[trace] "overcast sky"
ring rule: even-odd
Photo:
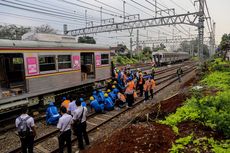
[[[101,15],[100,10],[102,10],[102,19],[114,18],[114,22],[121,22],[124,20],[118,16],[123,16],[123,0],[0,0],[0,24],[13,24],[27,26],[38,26],[44,24],[48,24],[57,29],[59,33],[63,33],[63,25],[64,23],[68,25],[68,29],[84,28],[86,26],[86,22],[93,21],[93,25],[100,25]],[[230,33],[230,20],[228,16],[230,13],[230,0],[207,0],[210,15],[216,23],[216,42],[219,43],[221,36],[225,33]],[[153,39],[161,38],[162,39],[176,37],[189,37],[189,31],[194,38],[197,34],[197,28],[185,25],[181,26],[177,25],[176,27],[171,26],[155,27],[143,29],[140,30],[140,40]],[[139,14],[141,19],[155,17],[155,8],[153,5],[156,0],[126,0],[125,9],[126,15]],[[195,0],[158,0],[157,5],[158,9],[175,8],[177,14],[189,12],[195,12],[198,8],[198,3],[194,8],[193,1]],[[98,43],[113,46],[119,43],[123,43],[129,46],[129,31],[123,31],[119,32],[104,33],[95,35],[90,35],[95,37]],[[205,25],[205,36],[208,36],[208,30],[206,22]],[[133,31],[133,39],[136,40],[136,30]],[[163,13],[162,15],[168,15]]]

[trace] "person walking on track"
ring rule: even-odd
[[[179,82],[181,82],[181,77],[183,73],[183,71],[181,67],[180,66],[177,70],[177,74]]]

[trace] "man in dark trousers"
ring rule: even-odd
[[[183,73],[183,71],[180,66],[177,71],[177,74],[179,82],[181,82],[181,76]]]
[[[78,140],[78,146],[80,150],[83,150],[84,149],[83,140],[83,136],[86,144],[87,145],[89,145],[89,140],[88,135],[86,131],[87,124],[86,123],[87,108],[81,106],[81,102],[77,100],[76,102],[77,108],[74,112],[73,119],[73,127]]]
[[[60,111],[62,115],[61,119],[60,117],[57,125],[57,127],[60,131],[59,138],[58,136],[59,144],[59,152],[62,153],[63,153],[64,147],[65,142],[66,142],[68,153],[71,153],[72,152],[71,137],[71,132],[72,116],[68,114],[67,115],[67,110],[63,105],[60,109]]]
[[[22,108],[22,112],[20,116],[17,118],[15,122],[19,137],[20,137],[22,152],[25,153],[33,153],[34,142],[34,138],[36,135],[35,125],[34,120],[32,117],[27,114],[28,110],[27,107],[23,107],[25,108]]]

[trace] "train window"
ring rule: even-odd
[[[104,65],[109,64],[109,54],[101,54],[101,64]]]
[[[43,71],[47,71],[56,70],[55,57],[55,55],[42,55],[40,56],[39,57],[39,67],[41,72]]]
[[[68,69],[72,67],[71,64],[71,55],[58,55],[58,69]]]

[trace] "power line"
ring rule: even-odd
[[[53,22],[60,23],[60,25],[63,25],[63,21],[61,21],[50,19],[43,18],[33,17],[28,16],[24,15],[14,14],[14,13],[0,12],[2,14],[10,15],[15,17],[15,16],[23,18],[25,18],[32,21],[36,21],[36,19],[39,20],[45,21],[49,21]],[[71,22],[72,23],[68,22],[66,22],[72,25],[77,25],[75,24],[77,23]],[[83,25],[81,24],[77,24],[78,25]]]
[[[91,10],[92,11],[101,12],[108,15],[115,17],[120,17],[120,18],[122,17],[111,13],[110,13],[103,11],[98,10],[90,8],[91,7],[88,7],[74,3],[64,0],[58,0],[58,1],[69,4],[81,7],[87,9]]]
[[[60,8],[62,12],[64,9],[64,11],[67,9],[56,5],[54,5],[50,3],[45,2],[40,0],[33,0],[42,4],[43,4],[55,7],[56,8]],[[80,16],[84,18],[83,12],[82,14],[82,12],[78,12],[74,10],[71,10],[73,11],[68,13],[74,13],[72,12],[76,13],[75,12],[77,13],[81,13],[82,15],[79,14]],[[94,19],[94,17],[92,16],[87,16],[89,17]]]
[[[27,5],[17,3],[8,1],[6,0],[0,0],[8,3],[12,3],[11,4],[1,3],[0,4],[1,5],[14,8],[22,10],[31,11],[29,12],[34,12],[42,14],[46,14],[47,15],[59,17],[72,19],[74,20],[78,19],[79,20],[83,20],[76,17],[72,17],[67,15],[62,15],[62,13],[54,11],[49,11],[48,9],[48,11],[45,9],[35,7]],[[15,3],[16,5],[20,5],[19,6],[15,6]],[[13,3],[14,5],[12,5]]]
[[[170,0],[171,2],[183,10],[187,12],[187,10],[182,7],[175,2],[173,1],[175,0]]]
[[[122,12],[123,10],[118,9],[112,6],[102,2],[98,0],[94,0],[97,2],[101,4],[111,8],[118,11]],[[126,11],[125,13],[127,13]]]
[[[102,8],[96,5],[94,5],[90,3],[80,0],[75,0],[80,2],[88,5],[91,6],[101,9]],[[118,12],[115,12],[104,8],[102,9],[116,14]],[[121,13],[120,15],[122,16]]]

